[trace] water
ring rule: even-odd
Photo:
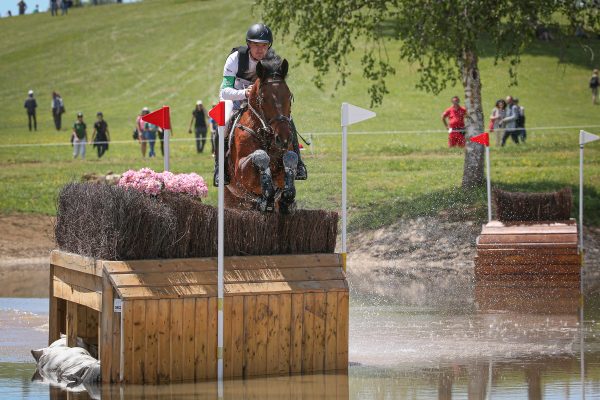
[[[476,291],[474,297],[461,302],[451,301],[430,308],[392,304],[381,305],[370,299],[352,295],[350,310],[350,365],[348,375],[333,374],[251,379],[243,381],[225,381],[222,396],[227,399],[252,398],[413,399],[582,399],[580,360],[583,343],[585,372],[585,398],[600,399],[600,306],[600,294],[587,295],[583,336],[579,324],[579,297],[576,290],[552,294],[548,300],[538,294],[524,299],[510,291],[495,292],[493,301]],[[47,339],[48,299],[22,299],[0,298],[0,399],[67,399],[65,390],[30,380],[35,369],[29,350],[44,346]],[[69,393],[69,398],[143,398],[219,398],[216,382],[203,383],[154,386],[107,386],[91,388],[90,393]]]

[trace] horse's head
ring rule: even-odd
[[[273,133],[273,144],[282,151],[288,150],[291,144],[292,137],[291,114],[291,105],[293,96],[285,81],[288,70],[288,62],[276,55],[272,54],[258,63],[256,69],[258,79],[255,84],[253,90],[255,97],[256,105],[262,114],[263,122]]]

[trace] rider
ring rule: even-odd
[[[256,79],[256,66],[258,62],[266,57],[271,50],[273,39],[271,30],[265,24],[257,23],[249,28],[246,35],[247,46],[241,46],[233,49],[225,63],[220,94],[221,100],[233,100],[234,110],[238,110],[244,106],[251,90],[252,85]],[[307,171],[300,155],[297,131],[292,119],[291,123],[293,135],[292,142],[294,151],[298,156],[296,180],[307,180]],[[214,185],[218,187],[218,151],[215,151]],[[229,184],[229,173],[225,162],[224,181],[225,185]],[[228,140],[225,140],[225,155],[228,150]],[[214,143],[218,143],[217,138]]]

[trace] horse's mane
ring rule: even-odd
[[[283,59],[278,55],[277,55],[273,49],[269,49],[266,55],[259,63],[262,67],[257,67],[257,72],[258,78],[263,79],[274,76],[278,76],[285,79],[287,72],[287,61]]]

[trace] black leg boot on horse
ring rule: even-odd
[[[270,212],[274,211],[275,190],[270,167],[270,158],[264,150],[256,150],[249,156],[253,164],[257,169],[259,173],[262,193],[261,197],[257,201],[257,210],[264,212]]]
[[[296,178],[298,163],[298,157],[296,153],[292,151],[287,151],[283,157],[283,161],[285,174],[284,181],[284,186],[279,203],[279,209],[281,213],[290,214],[296,210],[296,203],[295,201],[296,191],[294,182]]]
[[[295,180],[307,180],[307,170],[305,165],[301,158],[298,136],[299,136],[295,125],[293,119],[290,119],[290,123],[292,130],[292,142],[293,150],[297,156],[297,170]]]

